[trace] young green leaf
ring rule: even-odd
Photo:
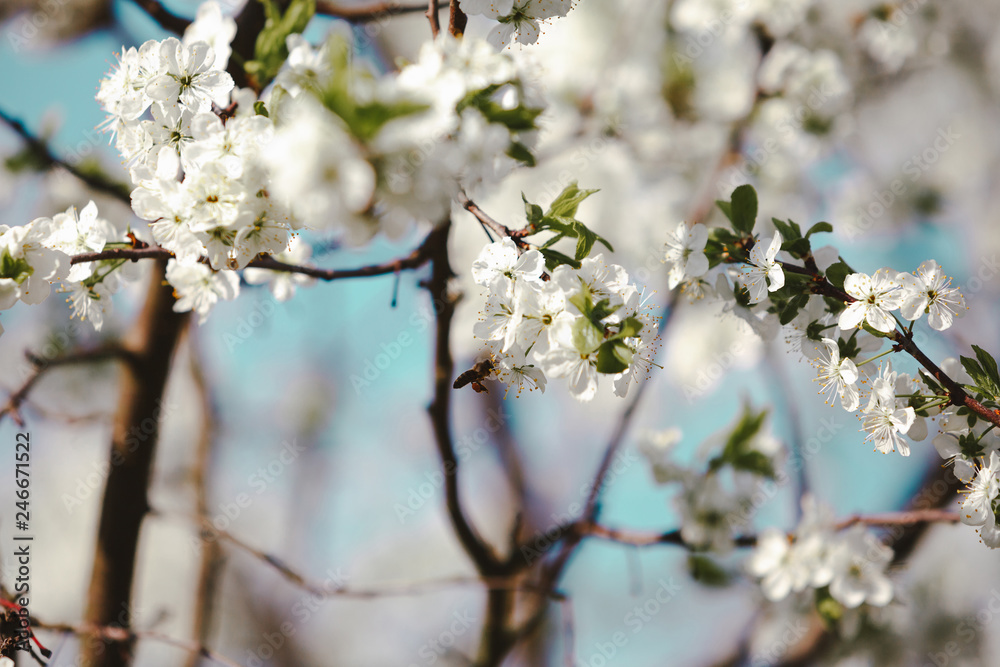
[[[580,190],[575,180],[560,193],[552,203],[547,211],[546,215],[570,218],[575,217],[578,206],[591,195],[599,191],[597,190]]]
[[[731,200],[731,206],[732,222],[734,229],[747,235],[752,235],[758,209],[757,193],[751,185],[742,185],[734,189]]]

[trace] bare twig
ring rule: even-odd
[[[133,0],[134,3],[142,9],[155,21],[163,28],[176,34],[181,36],[192,21],[176,15],[165,8],[159,0]]]
[[[457,198],[458,202],[482,224],[490,229],[499,237],[509,237],[522,252],[529,245],[522,239],[526,234],[526,230],[513,230],[498,222],[483,211],[479,206],[469,199],[464,192],[460,192]]]
[[[429,0],[426,15],[429,21],[432,35],[435,39],[437,37],[440,31],[439,8],[439,0]]]
[[[248,267],[303,274],[325,281],[353,278],[368,277],[390,274],[421,267],[429,260],[428,237],[421,245],[405,257],[383,263],[351,269],[323,269],[315,267],[288,264],[277,260],[270,256],[262,256],[248,263]],[[84,253],[72,256],[70,260],[71,264],[113,259],[125,259],[136,261],[143,259],[166,259],[174,256],[173,252],[158,246],[148,246],[140,241],[139,247],[113,248],[91,253]]]
[[[0,109],[0,119],[23,139],[37,159],[46,167],[61,167],[95,190],[108,194],[127,204],[131,203],[131,189],[124,184],[112,180],[100,174],[84,171],[60,158],[51,151],[46,142],[40,139],[30,132],[22,122]]]
[[[212,457],[212,450],[216,435],[217,411],[208,385],[194,331],[189,328],[187,337],[192,378],[199,396],[202,409],[200,432],[192,474],[192,481],[194,486],[196,510],[199,516],[209,517],[209,485]],[[211,638],[213,624],[216,594],[223,567],[223,555],[219,543],[214,540],[206,540],[202,542],[194,612],[191,624],[194,636],[201,645],[207,645]],[[192,653],[188,657],[187,667],[197,667],[200,660],[200,654]]]
[[[328,0],[318,0],[316,4],[316,13],[342,19],[354,23],[365,23],[379,20],[385,17],[402,14],[415,13],[426,10],[427,4],[402,4],[396,1],[382,2],[361,6],[344,5]]]
[[[127,629],[131,622],[131,591],[134,577],[140,529],[148,508],[148,491],[162,412],[164,391],[175,347],[188,317],[173,311],[175,301],[170,288],[165,282],[166,260],[155,261],[143,310],[122,343],[134,354],[135,362],[126,366],[121,380],[118,406],[112,429],[109,463],[97,534],[84,621],[91,627],[103,627],[117,624]],[[124,667],[130,663],[130,640],[112,648],[90,643],[83,647],[83,662],[91,667]]]
[[[434,397],[428,409],[434,432],[435,439],[445,475],[445,493],[447,510],[459,541],[481,574],[487,577],[503,571],[502,564],[492,549],[482,538],[468,520],[460,499],[459,486],[459,464],[451,431],[450,416],[451,394],[454,371],[454,362],[450,348],[450,330],[457,300],[456,296],[448,291],[449,283],[454,274],[450,268],[447,241],[451,223],[450,219],[433,230],[425,243],[430,253],[432,274],[427,286],[432,298],[436,314]]]
[[[9,396],[6,404],[0,410],[0,421],[8,413],[19,427],[24,427],[24,421],[19,409],[35,385],[48,370],[63,366],[90,363],[97,363],[116,359],[128,362],[134,362],[132,352],[121,346],[115,345],[109,345],[87,350],[80,350],[52,359],[43,359],[26,351],[26,356],[35,368],[34,372],[26,378],[22,385]]]
[[[241,667],[240,664],[210,649],[199,643],[172,637],[158,632],[146,630],[133,630],[126,627],[110,626],[101,626],[90,624],[53,624],[34,622],[33,627],[42,630],[85,637],[92,637],[108,643],[123,644],[131,644],[139,640],[155,641],[173,646],[186,651],[196,656],[200,656],[219,664],[229,667]]]

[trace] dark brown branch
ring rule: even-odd
[[[163,260],[175,257],[173,252],[158,246],[148,246],[144,244],[139,247],[111,248],[97,252],[76,254],[70,257],[70,265],[94,261],[124,259],[135,261],[142,259],[158,259]]]
[[[35,368],[34,372],[28,376],[21,386],[10,395],[7,402],[0,411],[0,421],[8,413],[19,427],[24,427],[24,421],[19,409],[35,385],[47,371],[62,366],[89,363],[97,363],[117,359],[129,362],[135,360],[131,352],[123,347],[115,345],[110,345],[87,350],[80,350],[52,359],[44,359],[29,352],[25,353],[29,361]]]
[[[106,643],[111,644],[132,644],[140,640],[155,641],[173,646],[186,651],[196,657],[203,657],[216,663],[230,667],[242,667],[240,664],[198,643],[176,638],[154,631],[139,631],[116,626],[98,626],[91,624],[51,624],[34,622],[32,627],[53,632],[97,639],[102,642],[88,642],[88,644],[102,645]]]
[[[460,586],[472,586],[485,585],[488,590],[501,590],[527,592],[537,594],[548,593],[535,586],[516,582],[514,577],[504,576],[478,577],[455,577],[416,582],[393,582],[367,588],[358,588],[342,585],[332,587],[328,584],[314,581],[301,574],[277,557],[253,546],[228,531],[216,529],[206,517],[201,517],[202,530],[200,536],[202,540],[224,540],[253,558],[273,569],[283,578],[296,587],[321,597],[334,597],[364,599],[373,599],[381,597],[399,597],[423,594]],[[558,594],[551,594],[551,599],[557,600],[562,597]]]
[[[513,230],[500,223],[483,211],[479,206],[469,199],[464,192],[460,192],[457,198],[458,202],[482,224],[490,229],[496,234],[501,237],[510,237],[522,252],[529,245],[522,238],[528,234],[528,229]]]
[[[439,8],[439,0],[429,0],[426,15],[429,21],[432,35],[435,39],[437,37],[440,31]]]
[[[450,333],[457,297],[449,291],[449,284],[454,274],[451,269],[447,244],[451,221],[449,220],[434,229],[425,243],[430,253],[432,272],[427,288],[430,292],[436,315],[436,327],[434,365],[435,371],[434,396],[428,410],[445,478],[445,491],[447,511],[459,541],[481,574],[486,577],[503,572],[503,567],[493,550],[482,538],[468,520],[460,499],[459,484],[459,464],[451,431],[450,412],[454,366],[450,345]]]
[[[0,108],[0,119],[23,139],[36,159],[46,168],[61,167],[95,190],[108,194],[127,204],[131,204],[131,191],[129,187],[121,183],[116,182],[100,174],[82,170],[58,157],[51,151],[46,142],[40,139],[30,132],[21,121],[13,117]]]
[[[421,267],[429,260],[430,250],[428,246],[430,235],[421,245],[405,257],[380,264],[365,266],[353,269],[323,269],[315,267],[288,264],[277,260],[270,256],[259,257],[247,264],[248,267],[297,273],[328,281],[351,278],[368,277],[390,274]],[[85,253],[71,256],[70,264],[113,259],[128,259],[134,261],[142,259],[166,259],[174,256],[172,252],[162,247],[142,245],[136,247],[114,248],[92,253]]]
[[[211,475],[212,452],[217,430],[217,412],[203,367],[202,360],[193,329],[188,329],[188,345],[192,378],[200,400],[202,410],[200,432],[192,474],[192,482],[194,486],[196,511],[200,517],[209,517],[209,482]],[[215,601],[224,561],[221,547],[216,539],[202,541],[194,611],[191,620],[191,626],[196,640],[203,646],[210,642],[214,623]],[[201,655],[193,653],[188,658],[187,667],[198,667]]]
[[[961,520],[957,512],[938,509],[925,509],[921,510],[912,510],[870,515],[855,515],[837,523],[835,527],[839,530],[858,524],[870,526],[908,526],[917,524],[938,523],[955,523]]]
[[[990,409],[984,406],[967,393],[960,385],[947,375],[929,358],[918,348],[909,332],[894,331],[889,337],[896,343],[895,351],[905,350],[948,390],[952,405],[960,407],[964,406],[981,418],[1000,427],[1000,410]],[[829,296],[846,303],[853,303],[855,299],[832,284],[814,268],[801,267],[785,262],[778,262],[784,271],[810,277],[812,281],[810,287],[813,293]]]
[[[467,23],[467,17],[460,7],[460,0],[450,0],[449,32],[452,36],[461,37],[464,33]]]
[[[159,259],[154,264],[143,310],[122,343],[134,354],[135,362],[125,367],[120,387],[118,410],[113,423],[109,464],[97,534],[92,571],[85,613],[85,623],[92,627],[121,626],[126,632],[131,625],[131,591],[134,577],[140,529],[148,508],[148,491],[162,412],[167,408],[163,401],[164,391],[175,348],[188,316],[173,312],[174,300],[171,289],[165,282],[166,260]],[[90,667],[123,667],[130,664],[132,637],[125,633],[109,647],[93,641],[82,648],[83,662]]]
[[[163,28],[181,36],[192,21],[176,15],[171,12],[164,7],[159,0],[133,0],[133,2],[143,10],[155,21]]]
[[[316,14],[322,14],[354,23],[365,23],[379,20],[385,17],[402,14],[415,13],[426,10],[428,5],[403,4],[393,1],[376,3],[363,6],[349,6],[327,0],[318,0],[316,4]]]

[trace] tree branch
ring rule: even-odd
[[[464,33],[467,23],[467,15],[461,10],[459,0],[450,0],[450,8],[449,33],[455,37],[461,37]]]
[[[240,664],[206,647],[202,644],[172,637],[159,632],[151,631],[132,630],[128,628],[108,625],[100,626],[85,623],[76,625],[66,624],[51,624],[34,622],[33,627],[43,630],[65,634],[71,634],[81,637],[90,637],[101,640],[105,643],[126,644],[132,644],[139,640],[146,640],[155,641],[173,646],[184,650],[198,657],[203,657],[216,663],[230,667],[242,667]]]
[[[437,37],[440,31],[439,8],[439,0],[429,0],[426,15],[429,21],[432,35],[435,39]]]
[[[379,276],[419,268],[430,260],[429,235],[418,247],[405,257],[383,263],[351,269],[323,269],[315,267],[292,265],[277,260],[270,256],[259,257],[248,263],[247,267],[289,272],[302,274],[326,281],[353,278]],[[173,252],[158,246],[149,246],[141,242],[137,247],[113,248],[98,252],[73,255],[70,259],[70,264],[113,259],[125,259],[136,261],[143,259],[156,259],[161,260],[174,257]]]
[[[165,8],[159,0],[133,0],[134,3],[143,10],[155,21],[162,27],[167,30],[173,32],[179,36],[183,34],[192,21],[176,15]]]
[[[401,14],[416,13],[427,10],[427,5],[404,4],[394,1],[383,2],[362,6],[350,6],[327,0],[317,0],[316,7],[316,13],[338,18],[353,23],[365,23],[379,20],[384,17]]]
[[[435,372],[434,397],[428,409],[440,458],[445,476],[445,490],[447,511],[459,541],[480,573],[485,576],[502,573],[503,567],[493,550],[482,538],[468,520],[462,507],[459,490],[459,466],[451,431],[450,418],[451,394],[454,371],[454,363],[450,348],[450,329],[458,298],[449,292],[449,282],[454,275],[450,267],[447,240],[452,221],[448,220],[434,229],[428,237],[426,244],[430,254],[432,275],[426,286],[431,295],[437,319],[434,364]]]
[[[127,632],[131,623],[130,602],[141,525],[148,509],[148,491],[158,434],[164,391],[175,347],[188,317],[173,311],[174,300],[170,286],[165,284],[166,261],[160,258],[154,265],[143,310],[122,343],[135,355],[135,363],[126,366],[121,383],[119,403],[112,430],[110,458],[101,510],[85,614],[86,624],[92,627],[122,626],[124,633],[114,640],[117,646],[108,647],[95,642],[83,647],[83,662],[90,667],[124,667],[130,663],[132,638]]]
[[[46,142],[40,139],[30,132],[22,122],[0,108],[0,119],[24,140],[35,157],[45,168],[61,167],[95,190],[102,192],[114,197],[127,204],[131,205],[131,192],[130,187],[112,180],[101,174],[84,171],[60,158],[51,151]]]
[[[482,224],[490,229],[500,237],[510,237],[521,252],[528,248],[528,243],[523,240],[523,237],[527,235],[527,229],[513,230],[498,222],[483,211],[479,206],[469,199],[464,192],[460,192],[457,198],[458,202]]]
[[[188,345],[191,373],[200,401],[202,409],[200,432],[192,474],[192,481],[194,486],[196,510],[199,516],[209,517],[209,481],[211,477],[212,452],[217,430],[217,412],[203,367],[201,355],[192,329],[188,329]],[[194,612],[190,623],[196,640],[200,645],[207,645],[211,638],[214,617],[216,596],[224,562],[221,547],[216,540],[206,540],[202,542]],[[192,652],[187,662],[187,667],[198,667],[200,655]]]
[[[0,419],[9,414],[19,427],[24,427],[23,417],[20,413],[20,408],[35,385],[48,370],[62,366],[86,363],[96,363],[116,359],[131,363],[135,362],[135,358],[131,351],[117,345],[109,345],[87,350],[81,350],[59,357],[47,360],[26,351],[25,355],[35,368],[34,372],[28,376],[21,386],[9,396],[7,402],[0,411]]]

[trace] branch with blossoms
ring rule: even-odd
[[[830,405],[837,400],[848,412],[860,411],[866,441],[877,451],[910,454],[910,441],[924,440],[928,433],[927,420],[935,420],[941,431],[933,442],[941,455],[955,463],[960,479],[972,485],[963,505],[962,521],[978,527],[986,545],[1000,548],[1000,530],[990,504],[998,493],[986,482],[1000,475],[1000,461],[995,454],[1000,445],[994,428],[1000,424],[1000,373],[991,354],[974,345],[975,356],[936,364],[915,344],[913,327],[926,313],[929,326],[937,332],[948,328],[966,309],[964,297],[933,259],[925,261],[912,275],[885,267],[870,274],[857,272],[831,247],[812,248],[812,236],[834,230],[828,222],[817,223],[804,232],[794,221],[771,220],[776,231],[764,240],[753,234],[757,219],[757,194],[750,185],[735,188],[730,201],[716,202],[730,223],[728,227],[679,226],[668,239],[667,254],[672,287],[682,286],[696,296],[711,293],[726,302],[726,309],[745,320],[764,337],[781,325],[792,327],[797,350],[819,370],[817,380]],[[863,367],[898,351],[907,353],[923,367],[914,377],[894,370],[890,359],[871,372]],[[864,397],[858,383],[866,378],[871,388]],[[880,350],[887,339],[891,348]]]

